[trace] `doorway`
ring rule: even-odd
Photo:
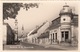
[[[67,41],[69,38],[69,31],[62,31],[61,33],[61,37],[62,41],[67,42]]]
[[[69,37],[69,31],[65,31],[65,41],[67,41]]]

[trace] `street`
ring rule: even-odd
[[[33,44],[21,42],[19,45],[6,45],[2,46],[5,48],[2,49],[7,50],[62,50],[54,47],[46,47]]]

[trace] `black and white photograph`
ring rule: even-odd
[[[35,50],[41,50],[39,51],[46,50],[50,50],[52,51],[57,50],[55,51],[60,50],[78,50],[78,27],[79,27],[78,25],[79,21],[78,23],[79,16],[78,7],[78,3],[76,2],[65,2],[67,1],[61,2],[56,2],[52,1],[54,2],[4,2],[2,3],[3,11],[2,9],[3,15],[2,17],[3,21],[2,19],[3,25],[3,43],[2,47],[3,45],[3,50],[32,50],[30,51]]]

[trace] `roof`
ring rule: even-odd
[[[60,26],[60,17],[57,18],[53,20],[51,25],[50,25],[48,29],[50,30],[56,28]]]
[[[62,7],[69,7],[69,5],[65,5]]]
[[[42,33],[38,38],[38,39],[43,38],[49,38],[49,32],[45,32],[47,33]]]
[[[46,22],[44,22],[44,23],[32,31],[30,35],[37,33],[37,32],[40,28],[46,24]]]
[[[57,18],[53,20],[51,25],[50,25],[48,29],[50,30],[53,29],[58,28],[60,25],[60,17]],[[71,23],[75,26],[78,26],[78,15],[77,14],[73,14],[72,21]]]

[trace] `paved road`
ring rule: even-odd
[[[48,47],[46,49],[46,47],[33,44],[21,42],[19,45],[6,45],[4,46],[4,50],[60,50],[62,49]]]
[[[31,44],[22,42],[21,44],[24,46],[29,47],[30,47],[34,47],[30,49],[30,48],[28,49],[31,50],[62,50],[60,49],[54,48],[41,46],[39,45]]]

